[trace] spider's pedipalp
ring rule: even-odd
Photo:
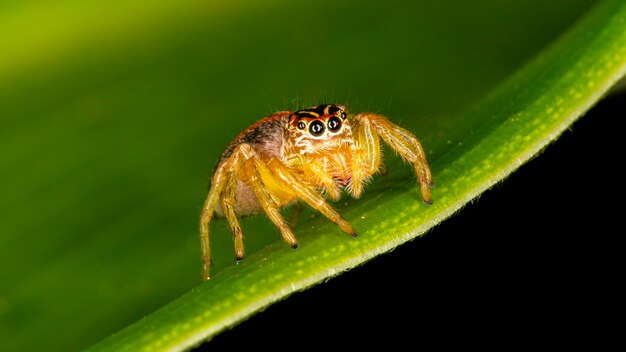
[[[305,176],[310,179],[317,179],[323,186],[326,193],[332,200],[336,201],[340,199],[341,195],[341,190],[337,185],[335,181],[329,173],[320,165],[316,161],[312,160],[303,161],[300,157],[298,162],[299,162],[298,167],[301,168]]]

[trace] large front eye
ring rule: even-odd
[[[328,120],[327,124],[328,128],[331,132],[337,132],[341,127],[341,120],[337,117],[332,117]]]
[[[314,136],[319,136],[323,134],[324,130],[324,125],[321,121],[317,120],[314,121],[309,124],[309,132]]]

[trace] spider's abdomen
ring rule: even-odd
[[[272,158],[279,158],[281,150],[284,140],[284,136],[289,116],[292,112],[277,112],[260,120],[242,132],[231,142],[222,155],[217,165],[218,166],[229,159],[237,147],[244,143],[248,144],[264,162]],[[236,181],[234,210],[239,215],[248,215],[260,213],[262,209],[252,188],[247,183],[240,179]],[[222,205],[218,202],[215,208],[215,214],[218,216],[224,216]]]
[[[220,158],[220,163],[230,157],[234,149],[239,145],[243,143],[249,144],[262,159],[267,160],[273,157],[279,157],[284,139],[284,135],[287,127],[289,116],[292,112],[277,112],[260,120],[246,129],[231,142]]]

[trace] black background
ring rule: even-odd
[[[622,254],[621,238],[624,234],[621,222],[621,174],[623,130],[618,127],[626,115],[626,94],[607,97],[581,118],[553,144],[502,182],[425,235],[340,276],[303,292],[297,293],[217,336],[196,350],[272,349],[277,350],[296,350],[311,348],[371,348],[380,344],[390,347],[446,346],[450,343],[475,343],[485,346],[520,346],[545,346],[545,342],[558,345],[592,341],[595,348],[609,339],[622,316],[617,309],[617,290],[624,278],[623,270],[617,265]]]

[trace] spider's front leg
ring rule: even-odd
[[[349,190],[352,196],[356,198],[360,198],[363,188],[363,184],[374,174],[379,170],[381,163],[381,151],[378,136],[372,126],[368,119],[357,119],[355,127],[355,142],[353,145],[353,158],[352,169],[351,186]]]
[[[310,206],[321,213],[340,227],[345,232],[357,238],[357,233],[350,223],[349,223],[327,203],[324,198],[295,174],[285,165],[278,159],[273,158],[268,163],[268,167],[277,180],[283,184],[284,189],[288,189],[296,197],[302,200]]]
[[[285,239],[295,248],[297,248],[297,243],[289,227],[278,210],[278,208],[296,199],[300,199],[335,223],[345,232],[357,238],[357,233],[349,223],[327,203],[325,199],[277,158],[272,158],[266,163],[256,156],[253,150],[248,151],[253,156],[248,160],[253,163],[254,167],[249,167],[258,177],[249,180],[261,205],[270,218],[281,231]],[[280,199],[280,205],[273,201],[273,198]]]
[[[298,155],[287,161],[288,168],[295,168],[301,170],[304,174],[304,178],[311,180],[317,180],[321,185],[326,195],[334,201],[338,201],[341,196],[341,191],[333,178],[319,163],[314,160],[306,159],[300,155]]]
[[[410,132],[392,123],[385,117],[381,115],[370,113],[358,114],[354,117],[357,123],[357,146],[356,150],[361,152],[355,153],[355,160],[363,165],[362,170],[371,175],[378,170],[380,163],[380,148],[378,139],[378,135],[404,159],[412,163],[420,185],[421,194],[424,202],[430,205],[432,202],[430,189],[433,185],[432,177],[423,148],[415,136]],[[357,195],[360,195],[361,185],[363,177],[358,172],[355,179],[355,175],[353,172],[353,189],[358,182]],[[363,157],[363,161],[358,159]]]

